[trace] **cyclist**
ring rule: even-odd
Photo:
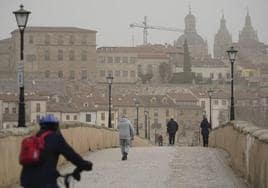
[[[46,115],[39,120],[40,129],[36,136],[41,135],[47,131],[51,131],[44,139],[45,143],[45,147],[42,153],[40,163],[33,165],[23,165],[20,178],[21,186],[25,188],[59,188],[57,184],[57,179],[60,175],[56,168],[58,163],[59,155],[62,154],[66,159],[72,163],[77,167],[74,171],[74,178],[80,181],[80,172],[84,170],[92,170],[92,166],[93,166],[92,162],[84,160],[79,154],[75,152],[73,148],[66,142],[59,129],[59,122],[55,116],[51,115]]]

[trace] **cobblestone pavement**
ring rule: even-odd
[[[92,172],[83,172],[82,177],[80,182],[74,182],[74,188],[141,188],[246,188],[246,186],[240,178],[235,175],[228,165],[226,158],[226,154],[222,151],[210,148],[194,147],[170,147],[157,147],[135,148],[131,148],[127,161],[121,161],[121,156],[119,148],[108,149],[87,154],[85,157],[94,163],[94,168]],[[70,172],[73,167],[69,166],[62,170],[63,173]]]

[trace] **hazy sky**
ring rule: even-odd
[[[219,28],[222,9],[223,10],[227,21],[227,26],[236,42],[238,38],[238,32],[243,28],[247,7],[249,8],[253,26],[257,30],[260,41],[264,42],[268,45],[268,26],[267,22],[268,14],[268,0],[0,0],[0,39],[9,37],[11,31],[17,28],[16,22],[12,11],[19,9],[19,4],[23,3],[26,9],[32,12],[29,19],[28,26],[73,26],[97,30],[97,46],[132,46],[132,42],[134,37],[134,45],[142,44],[142,29],[138,28],[129,28],[129,24],[134,23],[142,23],[144,15],[148,17],[149,24],[158,26],[173,27],[184,29],[184,18],[187,14],[191,3],[192,11],[196,18],[198,32],[203,38],[208,40],[209,48],[212,51],[214,36]],[[171,43],[179,37],[181,33],[156,30],[149,30],[149,36],[148,41],[153,44],[156,43]]]

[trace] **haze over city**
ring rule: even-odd
[[[268,44],[268,34],[267,36],[268,27],[265,20],[268,16],[267,8],[268,4],[267,0],[209,0],[168,0],[134,0],[78,0],[74,1],[70,0],[44,0],[1,0],[0,13],[1,18],[0,23],[0,40],[10,36],[10,32],[17,28],[15,19],[12,12],[19,8],[19,4],[23,3],[26,9],[32,12],[29,21],[28,26],[72,26],[90,29],[97,30],[97,46],[129,46],[142,44],[142,29],[128,27],[132,23],[142,23],[144,15],[148,17],[148,24],[156,26],[174,27],[184,29],[184,17],[189,13],[189,6],[191,6],[192,14],[196,17],[197,31],[203,38],[208,40],[208,44],[209,52],[212,52],[214,37],[219,28],[221,15],[223,11],[227,22],[227,27],[232,35],[234,41],[238,41],[238,34],[244,25],[246,12],[248,8],[251,17],[253,27],[257,30],[260,41]],[[163,44],[168,43],[172,44],[182,33],[157,30],[149,30],[148,42],[154,44],[159,43]]]

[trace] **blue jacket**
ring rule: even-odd
[[[86,165],[86,161],[82,159],[82,157],[73,150],[66,142],[62,135],[59,131],[54,131],[45,138],[45,147],[44,151],[42,155],[43,160],[40,164],[33,166],[23,166],[20,179],[22,187],[42,187],[39,185],[56,184],[56,180],[59,176],[59,173],[56,168],[58,163],[59,155],[62,154],[66,159],[70,161],[75,165],[82,168]],[[46,130],[42,130],[38,133],[40,134]]]

